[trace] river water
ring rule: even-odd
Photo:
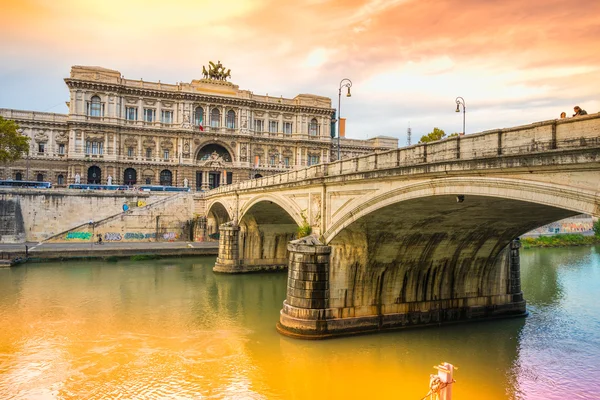
[[[528,304],[530,317],[435,328],[408,330],[321,341],[299,341],[279,335],[274,328],[286,289],[286,273],[226,276],[213,274],[214,257],[112,263],[98,262],[38,263],[0,271],[0,399],[224,399],[420,399],[426,394],[432,367],[445,360],[457,365],[454,399],[600,399],[600,298],[600,247],[575,248],[522,250],[522,285]]]

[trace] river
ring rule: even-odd
[[[528,305],[530,317],[359,336],[320,341],[300,341],[281,336],[274,329],[286,290],[286,273],[225,276],[211,272],[215,257],[142,261],[45,263],[0,270],[0,399],[222,399],[420,399],[426,394],[432,367],[445,360],[458,366],[453,399],[599,399],[600,322],[600,247],[574,248],[521,250],[522,286]]]

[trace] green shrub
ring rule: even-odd
[[[312,233],[312,227],[305,221],[302,225],[298,227],[297,232],[297,239],[308,236]]]
[[[107,262],[112,262],[110,263],[116,262],[118,261],[118,257],[114,256],[109,256],[104,259]]]
[[[130,257],[130,260],[133,261],[139,261],[152,260],[159,259],[159,256],[154,254],[144,254],[140,255],[135,255]]]
[[[558,234],[551,236],[542,236],[535,238],[522,238],[521,241],[523,248],[540,247],[560,247],[573,246],[590,245],[600,243],[600,237],[596,236],[584,236],[580,234]]]
[[[599,219],[595,221],[593,225],[593,229],[596,237],[600,237],[600,219]]]

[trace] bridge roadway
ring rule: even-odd
[[[294,337],[319,338],[352,333],[485,318],[523,315],[527,312],[520,286],[519,249],[518,236],[534,228],[581,212],[600,217],[600,113],[584,117],[547,121],[512,128],[489,131],[311,167],[305,169],[222,187],[208,192],[204,198],[209,226],[220,227],[219,255],[214,270],[218,272],[235,273],[288,268],[288,289],[278,325],[280,332]],[[298,241],[293,240],[299,228],[313,234]]]

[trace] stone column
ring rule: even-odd
[[[520,250],[521,244],[519,238],[511,242],[509,246],[509,278],[510,280],[509,291],[512,296],[512,302],[519,302],[523,301],[523,294],[521,290],[520,273]]]
[[[244,272],[240,270],[239,251],[239,227],[231,222],[220,225],[219,252],[213,271],[215,272],[228,273],[237,273]]]
[[[328,336],[327,331],[327,319],[331,319],[331,312],[328,308],[329,304],[329,270],[331,247],[323,245],[314,236],[308,236],[304,238],[292,241],[288,245],[289,253],[287,295],[280,313],[280,320],[277,326],[279,332],[288,336],[302,338],[320,338]]]

